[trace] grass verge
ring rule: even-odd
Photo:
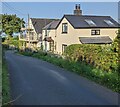
[[[65,69],[76,73],[82,76],[86,77],[91,80],[104,86],[107,87],[112,90],[116,92],[120,93],[120,75],[118,73],[106,72],[99,69],[93,67],[83,62],[76,62],[67,60],[60,57],[61,58],[55,57],[57,56],[52,55],[42,52],[37,53],[25,52],[20,52],[20,54],[27,56],[29,56],[44,60],[45,61],[49,62],[60,67]]]
[[[4,57],[3,56],[2,67],[2,105],[9,105],[7,104],[10,100],[10,88],[9,77],[7,64]]]

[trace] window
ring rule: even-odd
[[[114,23],[113,23],[109,20],[104,20],[104,22],[108,24],[110,26],[115,26]]]
[[[68,28],[68,24],[67,23],[63,23],[62,26],[62,33],[67,33]]]
[[[84,20],[88,23],[86,24],[90,24],[88,25],[92,27],[95,26],[97,25],[91,20],[88,19]]]
[[[100,30],[91,30],[91,35],[100,35]]]
[[[57,48],[57,42],[55,42],[55,51]]]
[[[62,52],[64,52],[67,46],[66,44],[62,44]]]
[[[52,51],[53,53],[54,49],[54,42],[49,42],[49,51]]]

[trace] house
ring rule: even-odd
[[[41,48],[42,38],[42,28],[46,26],[48,24],[54,20],[57,20],[55,19],[38,18],[31,18],[28,20],[28,24],[26,28],[21,28],[22,32],[19,36],[19,40],[22,42],[22,46],[23,50],[25,48],[37,49],[35,48]]]
[[[52,33],[53,31],[53,29],[47,29],[47,26],[51,25],[49,23],[46,27],[46,32],[50,32],[47,35],[45,34],[45,30],[43,30],[43,32],[42,36],[48,38],[51,39],[53,44],[52,45],[54,48],[54,53],[62,54],[67,46],[73,44],[108,44],[112,43],[112,42],[115,38],[116,37],[116,33],[120,27],[120,26],[114,19],[109,16],[98,16],[86,15],[82,15],[82,10],[80,10],[80,5],[76,5],[75,7],[74,14],[72,15],[64,15],[57,25],[57,26],[53,24],[52,27],[54,28],[54,32],[56,33]],[[48,47],[52,47],[50,46],[51,42],[46,39],[46,45],[48,44],[50,45]],[[47,51],[50,51],[50,48],[48,48],[47,49]],[[46,47],[45,44],[43,44],[43,47]],[[44,38],[43,42],[45,40]]]

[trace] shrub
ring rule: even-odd
[[[111,47],[110,45],[106,46],[108,45],[101,45],[85,44],[78,44],[74,45],[71,45],[67,47],[64,53],[64,54],[68,60],[73,61],[79,62],[82,61],[86,63],[102,70],[107,72],[112,71],[112,72],[116,72],[118,71],[117,67],[118,69],[118,53],[116,53],[112,51],[111,52]]]

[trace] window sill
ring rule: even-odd
[[[97,36],[101,34],[92,34],[90,35],[92,36],[96,36],[97,35]]]
[[[62,32],[62,34],[67,34],[67,32]]]

